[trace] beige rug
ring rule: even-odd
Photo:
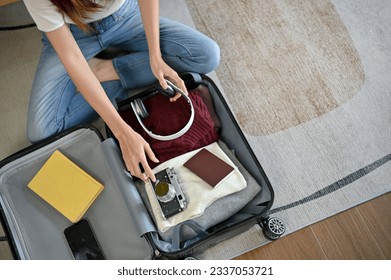
[[[186,0],[196,27],[216,40],[221,48],[221,64],[216,71],[229,104],[274,187],[275,201],[271,214],[285,220],[288,234],[299,229],[347,209],[391,190],[391,79],[391,18],[387,12],[391,7],[391,2],[386,0],[365,1],[361,0],[329,1],[291,0],[260,1],[256,0],[237,1],[231,0]],[[231,257],[266,243],[257,225],[249,231],[202,254],[201,258]]]
[[[359,56],[344,24],[330,0],[322,1],[256,1],[214,0],[194,1],[188,0],[190,9],[198,28],[213,37],[220,44],[222,52],[222,62],[217,72],[238,119],[245,132],[255,136],[270,134],[308,121],[333,110],[353,97],[364,84],[365,75]]]

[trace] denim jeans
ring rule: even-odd
[[[156,81],[150,67],[147,42],[137,2],[136,0],[127,0],[120,9],[110,16],[90,24],[93,32],[85,33],[72,23],[68,26],[87,61],[103,50],[109,47],[116,47],[129,53],[113,59],[113,65],[121,80],[102,83],[103,88],[112,102],[118,98],[122,99],[126,98],[129,89],[145,86]],[[28,113],[27,128],[27,135],[30,142],[34,142],[48,137],[56,133],[80,124],[88,124],[99,116],[77,90],[45,34],[42,39],[43,47],[33,83]],[[200,73],[207,73],[213,71],[218,65],[220,57],[219,48],[215,42],[201,33],[189,27],[165,18],[160,18],[160,41],[162,56],[165,62],[177,72],[183,72],[190,71]]]

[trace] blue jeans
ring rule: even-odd
[[[127,0],[119,10],[110,16],[90,24],[93,31],[89,33],[85,33],[76,26],[71,24],[70,29],[87,61],[108,47],[116,47],[129,53],[113,59],[113,65],[121,80],[101,83],[111,101],[126,98],[129,89],[145,86],[157,81],[150,68],[147,42],[139,11],[137,0]],[[27,128],[27,135],[30,142],[35,142],[71,127],[81,124],[88,124],[99,116],[77,90],[50,43],[44,33],[42,41],[43,47],[33,83],[28,113]],[[177,72],[188,72],[207,73],[212,71],[218,66],[220,57],[219,47],[214,41],[192,28],[165,18],[160,18],[160,40],[162,56],[165,62]]]

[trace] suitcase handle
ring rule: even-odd
[[[184,72],[179,74],[180,78],[184,81],[187,88],[195,88],[198,84],[202,83],[202,77],[200,74],[192,72]]]

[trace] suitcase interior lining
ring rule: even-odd
[[[45,161],[55,149],[59,149],[82,168],[104,184],[105,188],[88,210],[85,216],[90,222],[107,258],[112,259],[150,259],[152,253],[146,240],[141,237],[133,220],[128,211],[127,204],[123,197],[112,172],[107,168],[111,165],[106,161],[101,141],[94,131],[87,129],[83,129],[58,140],[53,143],[16,160],[1,168],[0,187],[0,192],[3,203],[3,210],[12,232],[14,242],[22,259],[73,259],[62,230],[73,224],[34,193],[27,187],[28,183]]]

